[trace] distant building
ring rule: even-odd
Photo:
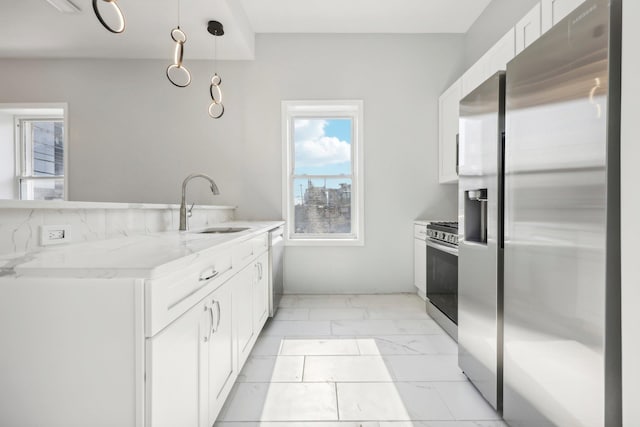
[[[309,180],[302,199],[302,203],[295,206],[295,232],[311,234],[320,233],[351,233],[351,184],[345,183],[341,183],[339,188],[327,188],[326,184],[321,187],[314,186],[311,180]]]

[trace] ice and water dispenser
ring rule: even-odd
[[[488,192],[486,188],[470,190],[465,191],[464,210],[464,225],[465,241],[483,244],[487,245],[487,233],[488,213],[487,209],[488,203]]]

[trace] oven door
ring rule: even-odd
[[[458,251],[457,247],[451,246],[435,241],[428,239],[426,243],[427,245],[427,296],[431,303],[457,325],[458,303]]]

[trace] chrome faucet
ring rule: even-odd
[[[186,231],[188,228],[187,220],[186,197],[186,187],[188,182],[192,179],[198,177],[204,178],[210,182],[210,187],[212,194],[216,195],[220,194],[217,186],[213,179],[208,176],[204,174],[191,174],[184,179],[182,186],[182,193],[180,209],[180,220],[179,231]],[[191,209],[193,208],[193,204],[189,210],[189,217],[191,214]]]

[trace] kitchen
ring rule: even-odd
[[[257,34],[254,61],[223,60],[218,63],[227,110],[223,119],[213,122],[206,115],[208,82],[214,66],[211,60],[190,61],[193,83],[183,90],[171,87],[163,73],[169,59],[103,59],[119,54],[113,51],[93,54],[100,59],[3,59],[2,103],[43,102],[67,102],[69,106],[70,200],[141,203],[176,203],[180,198],[180,181],[191,172],[200,171],[213,175],[222,194],[212,197],[206,186],[192,185],[190,196],[199,204],[238,205],[237,216],[244,220],[278,219],[282,217],[280,101],[296,99],[364,99],[365,108],[366,246],[353,248],[287,247],[287,291],[291,293],[386,293],[411,291],[412,277],[411,221],[416,218],[456,218],[457,187],[438,184],[438,97],[537,2],[516,6],[494,0],[465,34],[430,35],[288,34]],[[637,173],[629,163],[635,156],[622,154],[623,227],[626,236],[635,236],[633,185]],[[623,236],[623,292],[634,292],[637,281],[632,248]],[[623,96],[623,152],[636,149],[624,136],[633,134],[633,118],[625,122],[624,115],[634,111],[633,101]],[[633,400],[636,377],[630,364],[627,398]],[[626,425],[634,425],[634,405],[625,405]],[[174,12],[165,12],[164,28],[175,26]],[[625,4],[625,20],[635,16],[633,3]],[[160,47],[170,51],[168,36],[163,31]],[[630,94],[635,82],[623,81],[624,95]],[[634,324],[633,309],[622,312],[630,324]],[[11,58],[30,56],[27,51],[2,55]],[[628,62],[623,70],[633,76],[633,63]],[[217,44],[222,56],[225,48],[224,37]],[[638,351],[631,336],[628,351]],[[206,55],[213,54],[213,46],[205,46]],[[190,35],[199,30],[183,25]],[[240,24],[226,22],[227,31]],[[170,4],[159,9],[176,10]],[[185,64],[190,57],[186,44]],[[129,22],[130,31],[139,31]],[[633,51],[623,58],[634,58]],[[624,31],[635,31],[630,25]]]

